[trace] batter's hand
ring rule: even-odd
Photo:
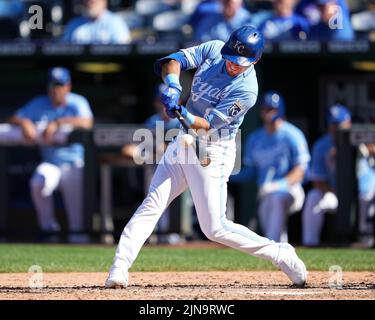
[[[27,141],[31,142],[35,142],[37,139],[38,134],[37,131],[36,127],[32,121],[26,120],[22,122],[21,127],[21,128],[23,135]]]
[[[162,93],[160,99],[167,109],[172,108],[178,104],[180,98],[181,92],[181,86],[176,85],[178,84],[171,83]]]
[[[50,122],[49,122],[44,132],[43,131],[43,135],[44,141],[48,144],[52,144],[53,140],[53,137],[56,132],[57,131],[59,126],[57,122],[56,121],[52,121]]]
[[[175,118],[177,117],[175,111],[178,111],[182,116],[182,117],[186,118],[187,114],[187,110],[184,106],[180,105],[176,105],[168,107],[167,106],[166,111],[167,115],[171,118]]]

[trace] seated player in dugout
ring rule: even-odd
[[[42,240],[48,241],[51,235],[58,233],[61,229],[54,212],[53,194],[58,188],[62,194],[68,219],[69,235],[69,241],[73,243],[89,242],[89,237],[83,233],[84,229],[82,194],[83,186],[84,148],[79,142],[64,146],[53,146],[54,136],[60,126],[69,125],[78,128],[90,129],[93,125],[93,115],[87,99],[80,95],[71,92],[71,78],[70,73],[66,68],[56,67],[49,70],[48,75],[48,94],[35,97],[12,116],[9,122],[20,127],[26,140],[37,145],[42,140],[40,147],[42,163],[38,165],[30,181],[31,195],[37,214],[38,225],[40,229]]]
[[[337,104],[330,107],[327,113],[327,123],[328,127],[327,132],[323,137],[316,141],[312,149],[312,160],[308,175],[310,180],[313,184],[313,188],[308,192],[305,205],[303,212],[302,238],[304,246],[318,246],[321,242],[321,235],[326,215],[330,213],[335,214],[338,207],[338,201],[336,193],[336,145],[335,138],[337,129],[349,129],[351,126],[351,115],[348,109],[341,105]],[[371,244],[372,231],[371,224],[369,220],[373,207],[375,188],[375,177],[374,170],[368,161],[373,151],[372,146],[367,146],[363,145],[360,149],[361,156],[357,165],[357,178],[359,189],[359,234],[364,236],[362,240]]]
[[[268,91],[264,95],[260,105],[260,115],[264,125],[248,136],[245,143],[244,162],[244,167],[238,175],[231,176],[230,182],[241,182],[255,178],[258,188],[258,216],[263,234],[268,238],[277,241],[288,241],[287,230],[288,216],[301,210],[304,202],[305,196],[302,183],[310,158],[307,142],[301,130],[285,120],[285,103],[283,97],[275,91]]]
[[[254,66],[260,59],[264,49],[264,37],[258,30],[248,24],[234,31],[225,43],[219,40],[210,41],[171,54],[158,60],[155,65],[155,71],[163,80],[168,88],[163,92],[162,99],[169,117],[176,118],[178,111],[192,129],[201,131],[213,138],[212,143],[204,137],[199,138],[200,145],[206,148],[211,160],[208,166],[202,166],[192,145],[184,145],[178,139],[183,133],[169,145],[152,179],[148,194],[123,230],[105,286],[109,288],[126,287],[128,284],[129,270],[146,240],[151,234],[165,209],[174,199],[188,188],[190,189],[201,229],[207,238],[251,255],[268,260],[284,272],[294,285],[303,286],[307,279],[306,266],[296,253],[294,248],[288,243],[279,243],[258,235],[246,227],[229,220],[226,216],[227,192],[227,182],[235,164],[236,146],[235,137],[246,113],[254,106],[258,93],[258,85]],[[178,104],[182,89],[179,79],[181,71],[196,69],[192,84],[190,96],[185,107]]]

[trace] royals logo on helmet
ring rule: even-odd
[[[243,107],[240,101],[237,100],[228,110],[228,116],[232,117],[236,117],[234,116],[238,115],[238,113],[242,111]]]

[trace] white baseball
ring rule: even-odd
[[[188,147],[194,143],[194,139],[192,135],[188,134],[183,134],[183,135],[179,137],[179,141],[181,145],[181,146],[186,147]]]

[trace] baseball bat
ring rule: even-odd
[[[204,167],[208,166],[211,162],[211,160],[208,155],[207,151],[200,146],[199,140],[199,136],[189,125],[186,120],[181,114],[178,110],[174,110],[174,111],[177,116],[177,118],[183,127],[186,133],[187,133],[193,136],[195,143],[195,152],[201,166]],[[203,159],[202,157],[203,154]]]

